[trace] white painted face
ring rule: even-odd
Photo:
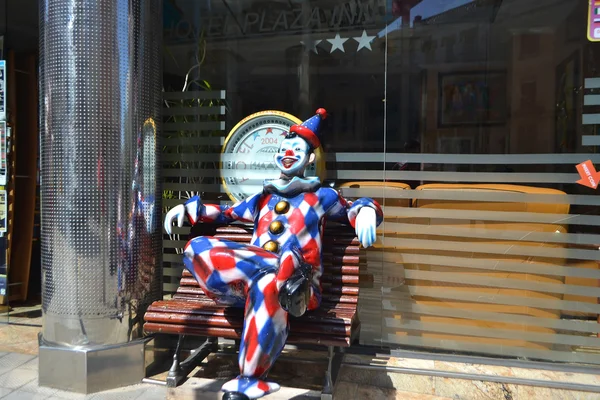
[[[315,154],[313,153],[308,154],[310,149],[308,143],[300,137],[293,137],[295,138],[284,139],[281,143],[278,152],[275,156],[275,163],[285,176],[304,176],[304,172],[307,166],[315,160]]]

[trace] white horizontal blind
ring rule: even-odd
[[[345,183],[342,192],[345,198],[372,197],[382,202],[386,219],[378,230],[379,239],[374,249],[369,250],[364,273],[371,281],[363,283],[360,296],[361,344],[414,348],[576,363],[600,364],[600,346],[598,316],[600,312],[600,233],[599,198],[594,190],[578,185],[575,164],[590,159],[594,162],[600,161],[597,154],[561,154],[507,155],[364,154],[352,156],[355,184]],[[360,162],[373,162],[384,157],[386,163],[409,162],[427,166],[431,171],[379,171],[380,180],[371,179],[376,171],[361,172]],[[530,159],[537,159],[535,169],[549,172],[476,172],[494,166],[512,164],[515,170],[529,170]],[[432,171],[445,165],[470,164],[470,172]],[[401,186],[410,180],[414,188]],[[344,155],[336,154],[335,158],[346,160]]]
[[[164,105],[163,110],[164,121],[162,133],[163,155],[162,154],[163,222],[166,212],[175,205],[181,204],[191,197],[199,193],[207,185],[215,185],[219,180],[214,176],[206,176],[201,171],[218,170],[218,160],[211,156],[219,153],[226,135],[224,117],[226,112],[225,91],[214,91],[163,92]],[[174,228],[171,237],[165,234],[163,238],[163,290],[165,294],[174,293],[177,289],[183,266],[181,253],[189,234],[190,227]],[[212,194],[208,194],[205,198],[210,201]]]

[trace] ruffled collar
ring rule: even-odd
[[[286,197],[294,197],[302,193],[309,192],[314,192],[321,187],[321,183],[318,177],[308,177],[304,178],[294,177],[290,180],[282,179],[265,180],[263,191],[269,194],[277,194]]]

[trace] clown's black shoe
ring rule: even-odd
[[[227,392],[223,394],[222,400],[250,400],[249,397],[244,394],[240,392]]]
[[[296,270],[292,276],[287,280],[281,288],[279,294],[279,301],[282,308],[295,317],[300,317],[305,313],[310,299],[310,273],[312,269],[309,265],[304,265]]]

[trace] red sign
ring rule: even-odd
[[[600,41],[600,0],[588,0],[588,23],[587,36],[589,41],[596,42]]]
[[[582,178],[576,182],[580,184],[594,189],[596,189],[600,181],[600,173],[597,172],[591,160],[588,160],[576,166],[576,167],[581,177]]]

